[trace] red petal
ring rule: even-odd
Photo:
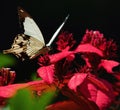
[[[103,56],[103,55],[102,51],[98,49],[90,44],[86,43],[88,44],[81,44],[76,48],[75,52],[79,52],[86,53],[84,52],[91,53],[95,53],[99,55],[99,56]]]
[[[107,109],[110,105],[113,100],[114,100],[115,96],[111,85],[105,80],[101,80],[109,89],[109,91],[108,92],[104,92],[100,90],[98,90],[97,95],[96,104],[99,106],[100,110],[107,110]]]
[[[87,77],[86,80],[81,84],[82,85],[78,87],[78,91],[80,91],[80,93],[81,93],[87,98],[92,101],[93,101],[97,104],[100,109],[101,110],[108,110],[105,108],[109,107],[109,106],[114,99],[114,92],[110,83],[109,84],[106,80],[100,79],[95,79],[100,81],[99,82],[101,81],[102,84],[103,82],[104,86],[105,86],[109,89],[106,91],[100,88],[99,89],[97,84],[96,86],[96,84],[92,82],[91,84],[91,82]]]
[[[113,100],[109,97],[111,96],[106,96],[108,95],[101,91],[98,91],[97,94],[96,104],[99,106],[100,110],[107,110],[107,109],[110,105]]]
[[[49,84],[51,84],[53,81],[54,69],[54,65],[50,65],[48,66],[40,67],[37,71],[39,76],[46,82]]]
[[[80,110],[99,110],[98,106],[92,101],[88,100],[88,98],[87,98],[82,94],[80,93],[82,92],[75,92],[66,87],[63,87],[62,90],[63,95],[67,96],[68,98],[72,100],[77,104],[80,106]],[[72,109],[75,110],[77,109]],[[84,92],[86,92],[85,90]]]
[[[75,55],[73,54],[71,54],[67,56],[66,59],[68,61],[73,61],[75,59]]]
[[[56,54],[52,54],[54,55],[49,56],[50,60],[51,63],[55,63],[59,61],[64,58],[73,53],[72,51],[63,51]]]
[[[9,98],[13,96],[16,92],[18,89],[24,88],[28,86],[28,84],[26,83],[22,84],[16,84],[5,86],[0,87],[0,97]]]
[[[83,73],[76,73],[70,80],[68,84],[68,87],[73,90],[76,91],[77,86],[83,83],[84,79],[85,80],[87,76],[87,74]]]
[[[89,80],[100,89],[104,91],[107,91],[108,93],[109,90],[107,86],[100,80],[94,77],[90,76],[88,76],[88,80]]]
[[[14,96],[17,91],[18,90],[24,88],[29,88],[31,90],[36,90],[37,91],[39,85],[39,90],[45,90],[45,88],[48,88],[48,85],[43,82],[45,81],[41,80],[39,81],[32,81],[27,83],[15,84],[10,85],[6,86],[1,86],[0,89],[0,97],[7,98],[9,98],[13,96],[13,94]]]
[[[99,66],[99,67],[103,67],[108,73],[113,73],[112,69],[114,68],[112,67],[118,66],[120,63],[116,61],[110,60],[101,60],[101,62]]]
[[[118,81],[120,81],[120,74],[114,74],[115,78],[117,78]]]
[[[47,107],[47,110],[67,110],[65,109],[72,110],[84,110],[85,107],[83,106],[81,106],[73,102],[74,101],[66,100],[68,101],[58,102]]]

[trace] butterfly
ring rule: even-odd
[[[70,15],[66,16],[66,18],[65,19],[53,35],[49,42],[46,45],[44,39],[44,38],[42,34],[42,33],[37,25],[33,19],[23,8],[19,7],[18,8],[18,14],[20,22],[20,24],[22,24],[23,29],[24,27],[24,32],[16,35],[14,39],[13,43],[10,49],[4,50],[3,51],[4,54],[12,53],[13,54],[17,57],[23,60],[28,59],[32,59],[40,55],[40,54],[44,54],[43,55],[49,51],[50,51],[50,47],[52,43],[62,28],[66,22],[69,16]]]

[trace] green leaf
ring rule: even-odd
[[[5,54],[0,53],[0,68],[3,67],[15,65],[16,61],[15,60],[12,56],[8,55],[3,55]]]
[[[39,77],[37,77],[37,73],[35,71],[33,74],[32,72],[31,79],[32,81],[41,80],[41,78]]]
[[[13,98],[9,99],[8,103],[8,107],[11,108],[7,110],[45,110],[46,106],[50,104],[52,101],[54,97],[55,93],[55,92],[52,91],[51,93],[51,91],[43,93],[41,96],[36,95],[38,96],[35,97],[32,93],[31,95],[31,91],[26,89],[23,89],[19,90],[15,96]]]
[[[50,92],[46,92],[41,95],[40,98],[37,99],[36,108],[35,110],[45,110],[46,106],[50,104],[53,100],[55,95],[55,92],[53,91],[48,91]]]
[[[6,107],[0,108],[0,110],[10,110],[10,107],[8,106],[4,106]]]
[[[21,89],[23,90],[19,90],[15,96],[9,100],[9,102],[10,110],[34,110],[33,105],[34,104],[33,100],[32,95],[29,90],[25,89]]]

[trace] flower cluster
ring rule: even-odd
[[[0,71],[0,87],[4,87],[5,86],[6,88],[6,85],[9,85],[13,83],[16,75],[15,71],[10,71],[10,68],[1,68]],[[4,97],[1,97],[0,100],[0,105],[4,105],[5,103]],[[3,96],[5,91],[3,90],[4,91],[0,94],[3,94]]]
[[[65,49],[66,48],[70,49],[71,48],[73,47],[76,42],[73,38],[73,35],[72,34],[67,32],[65,32],[61,33],[58,37],[58,41],[56,42],[57,46],[57,50],[61,51]]]
[[[61,34],[57,42],[57,49],[62,52],[59,52],[54,54],[50,54],[48,55],[49,59],[49,65],[45,65],[41,67],[37,70],[38,74],[43,80],[49,84],[55,83],[56,85],[56,81],[60,82],[59,86],[58,88],[68,97],[74,102],[80,106],[77,108],[81,108],[80,104],[79,104],[75,101],[82,100],[85,104],[85,100],[87,100],[88,101],[87,106],[90,110],[90,106],[89,103],[94,102],[95,106],[91,109],[95,109],[97,105],[97,107],[101,110],[106,110],[115,99],[116,94],[114,93],[120,93],[114,89],[114,85],[118,83],[115,82],[110,84],[109,80],[104,77],[105,76],[109,75],[109,74],[116,78],[116,81],[119,79],[115,76],[119,73],[117,71],[117,73],[113,71],[113,68],[119,66],[119,62],[112,60],[116,55],[117,46],[113,40],[106,41],[108,40],[98,31],[89,31],[87,30],[85,35],[84,35],[82,40],[78,46],[73,50],[71,50],[72,46],[74,46],[75,42],[70,34],[66,34],[70,36],[68,37],[67,38],[65,33]],[[68,93],[72,91],[77,96],[73,96]],[[84,101],[80,98],[81,94],[84,99]],[[76,57],[76,56],[80,56],[81,60]],[[103,70],[107,72],[103,75]],[[85,62],[83,66],[82,61],[82,60]],[[65,49],[68,45],[69,49]],[[69,88],[65,91],[64,88]],[[70,42],[70,41],[74,41],[74,42]],[[83,109],[86,109],[83,107],[82,105]],[[73,40],[68,40],[71,39]],[[68,92],[67,94],[66,91]]]
[[[114,101],[115,103],[116,96],[118,96],[120,92],[119,88],[120,86],[120,72],[115,69],[120,66],[120,62],[113,60],[116,55],[117,47],[116,43],[111,40],[107,40],[99,31],[87,30],[85,34],[77,47],[73,49],[73,47],[75,47],[76,42],[73,38],[73,35],[67,32],[65,32],[61,33],[58,37],[58,41],[56,42],[57,46],[55,49],[59,50],[55,53],[50,52],[45,55],[41,56],[38,60],[38,64],[41,66],[37,69],[38,76],[42,78],[42,80],[38,81],[33,81],[26,83],[18,84],[14,84],[0,87],[0,97],[5,98],[9,98],[13,96],[16,92],[18,90],[21,88],[28,88],[33,91],[36,91],[40,93],[39,95],[45,91],[49,91],[50,90],[54,91],[59,90],[62,95],[68,98],[63,101],[61,101],[53,104],[47,107],[46,110],[56,110],[60,109],[64,110],[67,109],[74,110],[72,109],[79,110],[107,110]],[[1,85],[6,85],[6,83],[3,84],[4,81],[1,80],[1,76],[4,80],[5,79],[4,75],[0,76]],[[2,73],[6,74],[5,70],[1,69],[0,73]],[[116,80],[112,81],[112,79],[113,78]],[[3,91],[7,91],[5,92],[3,94]]]
[[[98,31],[96,31],[90,30],[92,31],[86,30],[86,32],[84,36],[83,37],[82,41],[81,42],[82,44],[87,43],[89,43],[99,49],[103,52],[105,58],[108,59],[112,59],[117,56],[116,54],[117,50],[117,46],[115,42],[111,39],[112,40],[108,40],[104,37],[105,36]]]

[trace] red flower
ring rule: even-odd
[[[82,44],[90,43],[90,44],[99,49],[103,52],[104,56],[104,57],[108,59],[109,57],[109,59],[114,58],[117,56],[116,53],[117,49],[117,45],[116,44],[113,40],[110,40],[106,41],[108,40],[104,37],[105,36],[98,31],[96,31],[90,30],[92,31],[87,30],[85,35],[84,35],[82,40],[81,43]]]
[[[81,42],[82,44],[89,43],[95,47],[101,49],[99,50],[104,50],[104,46],[106,45],[106,40],[103,35],[103,33],[102,35],[99,31],[95,31],[91,30],[92,31],[86,30],[86,32],[84,36],[83,37],[82,41]]]
[[[111,70],[115,67],[119,65],[119,62],[114,61],[105,59],[106,58],[111,58],[110,53],[113,55],[112,52],[114,51],[115,53],[116,47],[115,43],[112,42],[112,40],[108,41],[104,37],[99,31],[86,31],[86,33],[83,38],[83,39],[76,49],[71,51],[69,49],[73,46],[69,43],[73,40],[69,40],[69,39],[65,41],[65,36],[64,34],[60,36],[59,40],[57,43],[59,52],[60,50],[61,52],[46,56],[48,57],[42,58],[41,59],[41,64],[45,64],[37,70],[38,74],[43,80],[49,84],[55,83],[56,84],[60,83],[59,89],[64,93],[67,91],[63,92],[62,90],[67,84],[69,88],[67,92],[69,92],[65,95],[72,99],[76,104],[78,102],[77,101],[82,99],[83,98],[79,99],[79,94],[87,99],[88,103],[92,101],[96,103],[100,110],[106,110],[115,98],[115,91],[113,91],[113,85],[111,84],[107,81],[109,79],[104,80],[101,78],[105,77],[99,78],[102,71],[101,67],[105,69],[108,73],[115,73]],[[81,62],[78,63],[76,56],[78,56],[75,54],[79,54],[80,57],[84,59],[85,63],[84,65],[81,65]],[[71,91],[75,94],[74,97],[71,95]],[[50,63],[43,63],[47,61]],[[116,74],[113,75],[117,78]],[[110,50],[114,50],[112,51],[108,51]],[[45,59],[49,59],[49,61],[47,60]]]
[[[16,75],[15,71],[10,71],[10,68],[1,68],[0,71],[0,86],[3,86],[8,85],[13,83]]]
[[[113,59],[117,57],[117,52],[116,54],[117,50],[117,44],[112,40],[110,40],[106,42],[106,46],[104,52],[106,58],[109,59]]]
[[[49,56],[47,53],[46,55],[42,56],[39,57],[38,62],[40,66],[44,66],[49,65],[50,61]]]
[[[79,44],[77,48],[75,50],[76,53],[82,53],[81,57],[85,60],[86,64],[89,68],[96,68],[96,70],[101,60],[104,56],[103,52],[90,44],[86,43],[87,44]]]
[[[54,66],[56,64],[58,64],[56,63],[65,58],[66,58],[66,62],[69,62],[73,61],[75,56],[74,55],[73,53],[75,52],[69,51],[63,51],[52,55],[50,55],[48,56],[50,61],[49,60],[50,63],[48,65],[41,67],[37,70],[38,75],[46,82],[49,84],[51,84],[53,82],[54,78],[53,79],[55,71],[56,70]],[[60,64],[58,68],[62,69],[60,71],[64,68],[60,68]],[[44,63],[44,60],[40,60],[43,61]],[[70,64],[68,63],[67,63],[68,65],[67,66]]]

